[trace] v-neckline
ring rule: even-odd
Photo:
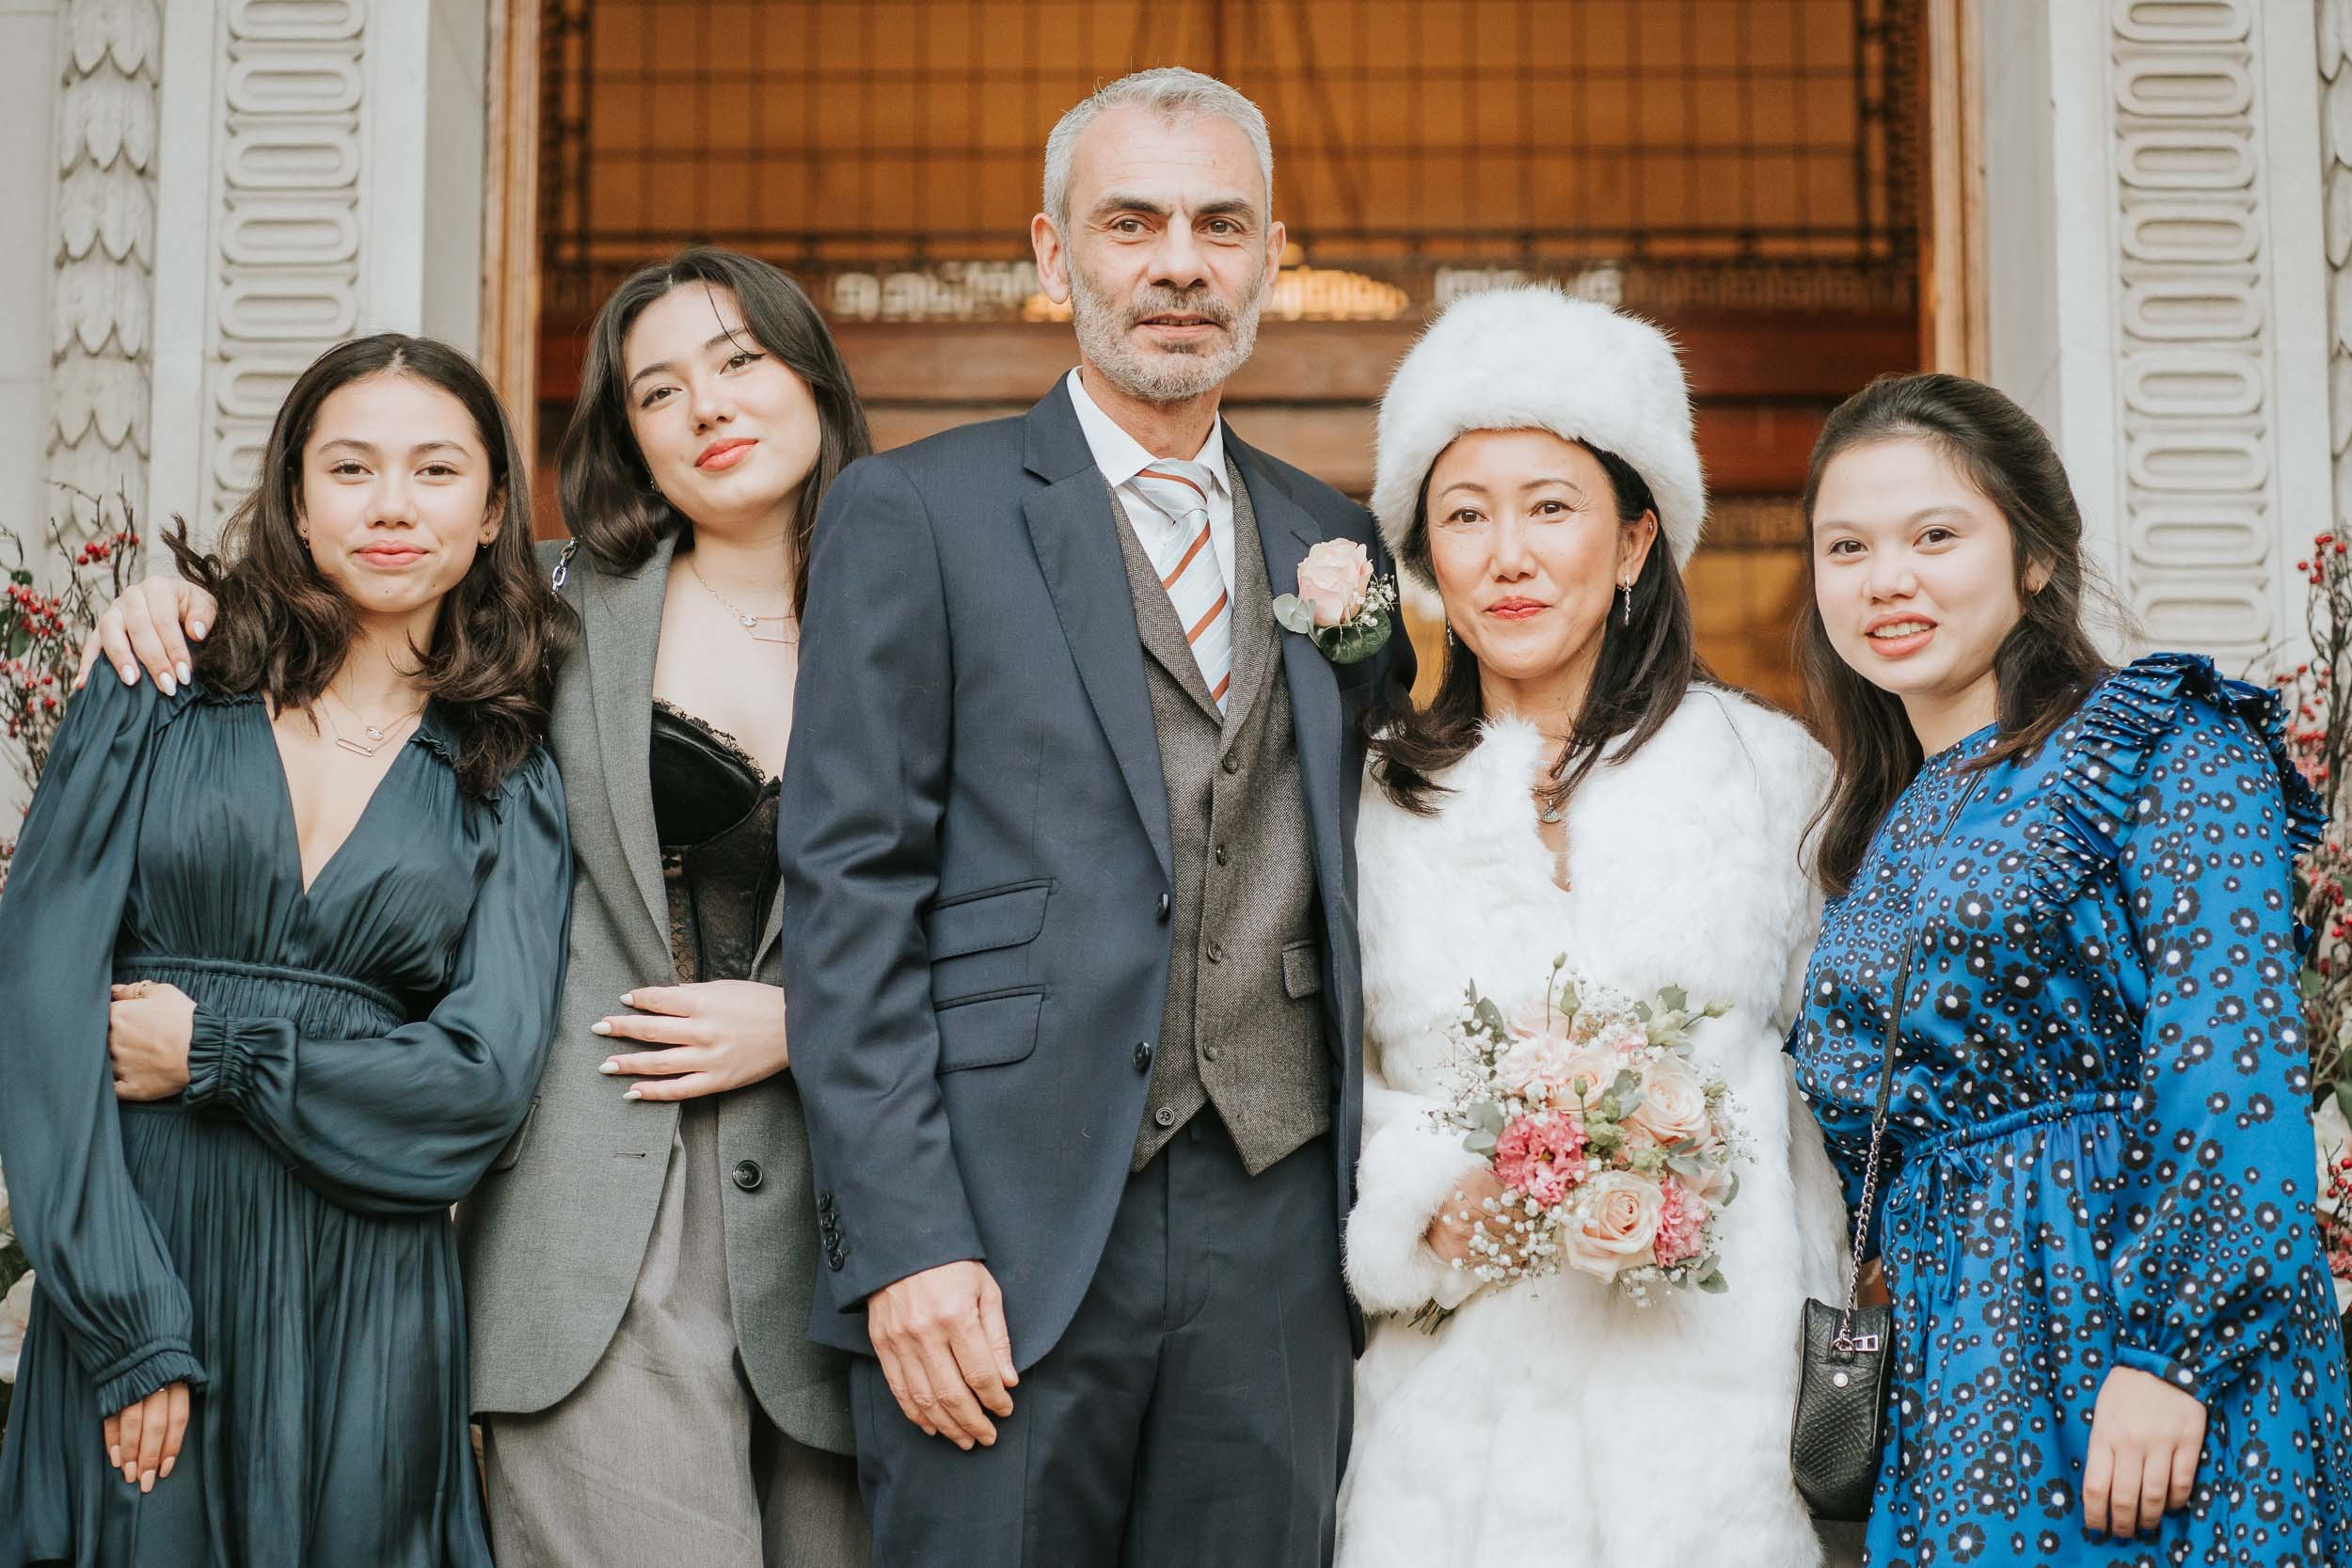
[[[298,815],[292,794],[291,775],[283,753],[278,744],[270,704],[266,700],[250,705],[261,716],[269,751],[277,769],[283,823],[282,840],[291,852],[296,884],[305,905],[310,901],[315,890],[342,860],[344,852],[369,824],[376,801],[390,778],[400,769],[418,742],[414,730],[400,742],[402,751],[379,776],[350,828],[320,864],[317,873],[305,879]]]

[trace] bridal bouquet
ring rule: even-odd
[[[1694,1009],[1677,987],[1646,1003],[1565,974],[1565,956],[1555,960],[1539,1006],[1509,1017],[1472,983],[1462,1017],[1453,1028],[1454,1091],[1438,1120],[1462,1133],[1466,1148],[1486,1157],[1506,1193],[1486,1202],[1472,1243],[1474,1275],[1486,1284],[1555,1275],[1565,1266],[1608,1281],[1644,1307],[1660,1289],[1727,1290],[1717,1258],[1717,1229],[1724,1209],[1735,1198],[1744,1145],[1727,1084],[1693,1064],[1690,1025],[1731,1010],[1721,1001]]]

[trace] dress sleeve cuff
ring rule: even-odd
[[[206,1376],[201,1364],[183,1342],[170,1340],[141,1348],[127,1362],[109,1369],[96,1380],[95,1402],[102,1415],[112,1416],[174,1382],[187,1382],[193,1389],[206,1386]]]
[[[1368,1139],[1359,1164],[1359,1196],[1345,1232],[1346,1279],[1362,1307],[1370,1312],[1408,1313],[1432,1301],[1442,1307],[1456,1307],[1479,1287],[1475,1276],[1438,1259],[1422,1241],[1429,1223],[1463,1180],[1488,1162],[1462,1147],[1459,1136],[1442,1132],[1409,1115],[1401,1115]]]
[[[2138,1370],[2160,1379],[2169,1386],[2188,1394],[2201,1402],[2205,1401],[2203,1379],[2195,1366],[2188,1362],[2169,1357],[2159,1353],[2131,1343],[2119,1343],[2114,1350],[2117,1364]]]
[[[233,1107],[247,1077],[248,1060],[241,1042],[234,1036],[230,1022],[199,1004],[193,1016],[187,1062],[189,1080],[183,1098],[190,1108],[226,1110]]]

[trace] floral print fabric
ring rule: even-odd
[[[1970,764],[1994,743],[1990,727],[1929,759],[1879,832],[1848,895],[1828,909],[1790,1051],[1852,1202],[1857,1202],[1883,1054],[1887,994],[1907,944],[1911,950],[1875,1222],[1897,1322],[1889,1430],[1867,1544],[1873,1568],[1958,1564],[2352,1564],[2352,1414],[2329,1276],[2316,1237],[2309,1054],[2298,1010],[2292,863],[2323,821],[2318,802],[2284,761],[2275,700],[2187,656],[2155,655],[2109,676],[2036,757],[1986,769],[1972,795]],[[2137,1541],[2086,1531],[2080,1487],[2099,1388],[2119,1365],[2156,1375],[2204,1402],[2209,1424],[2191,1501]]]

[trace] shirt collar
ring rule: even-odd
[[[1114,488],[1125,484],[1155,459],[1152,454],[1104,412],[1086,391],[1079,371],[1073,369],[1066,380],[1074,411],[1097,466]],[[1206,467],[1221,496],[1228,484],[1220,417],[1214,420],[1207,439],[1192,460]]]

